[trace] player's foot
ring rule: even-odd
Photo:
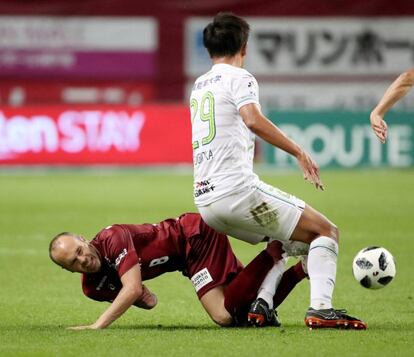
[[[272,309],[270,309],[266,301],[258,297],[252,304],[250,310],[248,314],[248,322],[252,325],[258,327],[273,326],[278,327],[282,325],[278,319],[276,311]]]
[[[364,322],[354,317],[347,315],[345,310],[326,309],[316,310],[312,308],[309,308],[305,316],[305,324],[310,328],[333,328],[354,329],[363,330],[367,328],[367,324]]]

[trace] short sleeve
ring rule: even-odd
[[[114,226],[107,228],[109,236],[107,240],[107,244],[108,256],[113,266],[117,270],[119,277],[120,277],[136,264],[138,264],[138,259],[131,235],[127,230],[118,225],[114,225]]]
[[[122,286],[122,285],[118,278],[116,282],[112,279],[110,284],[111,288],[108,285],[108,277],[104,275],[99,275],[99,280],[95,279],[95,277],[91,277],[86,274],[82,274],[82,288],[84,295],[91,299],[98,301],[105,301],[112,302],[117,296]]]
[[[245,74],[241,75],[241,77],[235,80],[233,88],[233,94],[235,103],[238,111],[243,105],[254,103],[259,105],[259,93],[258,84],[255,78],[247,72]]]

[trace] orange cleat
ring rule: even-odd
[[[277,314],[275,310],[269,308],[267,302],[260,298],[257,298],[252,304],[250,310],[248,314],[248,322],[252,325],[258,327],[272,326],[277,327],[282,326],[278,319]]]
[[[326,309],[316,310],[312,308],[309,308],[305,316],[305,323],[310,329],[317,328],[333,328],[350,329],[363,330],[367,329],[367,324],[364,322],[354,317],[347,315],[345,310]]]

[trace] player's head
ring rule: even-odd
[[[203,35],[203,43],[208,51],[211,58],[228,57],[232,57],[239,53],[245,56],[246,52],[246,47],[250,28],[248,23],[243,19],[231,13],[219,13],[214,17],[213,21],[204,28]]]
[[[49,248],[49,255],[53,262],[65,269],[72,272],[87,273],[91,273],[99,271],[101,267],[101,259],[97,250],[82,236],[67,232],[63,232],[55,236],[50,243]]]

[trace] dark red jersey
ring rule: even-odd
[[[132,267],[139,263],[141,268],[142,280],[152,279],[166,272],[179,271],[191,279],[199,297],[212,288],[229,282],[242,267],[232,251],[228,240],[226,236],[215,231],[206,225],[199,214],[187,213],[176,219],[169,219],[156,224],[144,224],[138,225],[118,224],[107,227],[98,233],[91,243],[101,255],[102,267],[99,273],[83,274],[82,285],[85,295],[95,300],[102,301],[113,301],[122,287],[120,277]]]

